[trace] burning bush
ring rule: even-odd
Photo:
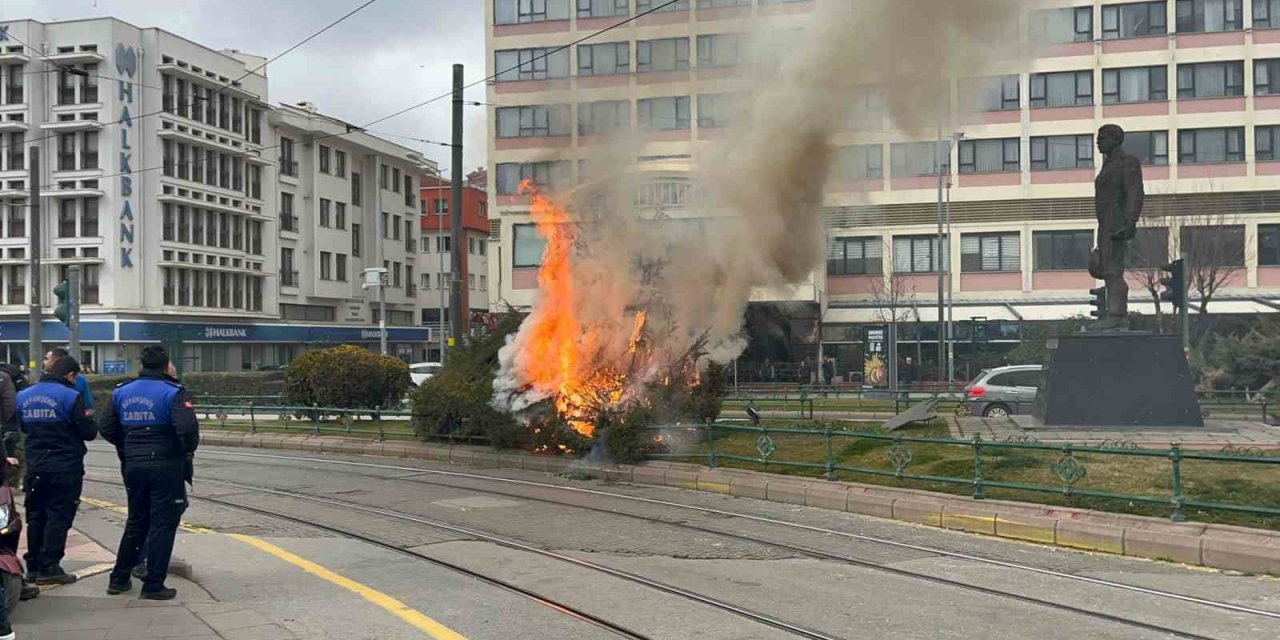
[[[292,406],[312,406],[347,408],[397,407],[411,385],[408,367],[405,363],[393,357],[376,354],[357,346],[343,345],[332,348],[309,351],[291,363],[285,375],[285,401]]]
[[[511,312],[502,318],[494,332],[475,340],[469,345],[451,350],[441,372],[423,383],[414,394],[412,402],[416,429],[423,438],[445,434],[460,436],[484,436],[495,448],[512,448],[528,444],[530,438],[509,414],[494,409],[491,405],[498,352],[508,336],[519,327],[520,318]]]

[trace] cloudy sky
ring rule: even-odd
[[[267,70],[271,103],[312,101],[323,113],[360,125],[450,91],[453,63],[466,64],[466,80],[471,83],[484,77],[483,0],[379,0],[341,24],[270,65]],[[0,21],[29,18],[48,21],[114,16],[141,27],[160,27],[214,49],[232,48],[269,57],[280,53],[361,4],[365,0],[0,0]],[[371,131],[445,142],[449,141],[451,105],[447,98],[372,127]],[[472,169],[484,163],[485,108],[467,107],[466,165]],[[419,150],[449,168],[449,148],[387,136],[392,141]],[[466,91],[468,100],[484,101],[484,84]]]

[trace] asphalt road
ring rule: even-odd
[[[814,637],[894,639],[943,638],[1280,638],[1280,581],[1019,543],[809,508],[662,488],[607,485],[510,470],[483,470],[365,457],[205,448],[199,454],[189,524],[225,534],[242,534],[330,572],[328,577],[229,535],[184,530],[177,553],[192,564],[199,589],[218,603],[243,603],[296,638],[440,638],[369,593],[380,594],[468,640],[526,638],[611,638],[616,634],[487,582],[393,550],[397,548],[444,561],[609,621],[641,637],[729,639],[807,637],[760,618],[806,630]],[[95,445],[89,456],[85,495],[100,503],[124,503],[114,453]],[[640,577],[761,616],[757,619],[557,558],[489,540],[488,535]],[[915,545],[908,548],[634,499],[639,498],[727,511]],[[113,547],[122,517],[106,508],[86,508],[77,526]],[[1217,606],[1113,586],[1107,581],[1213,601]],[[1087,583],[1027,567],[1099,580]],[[957,554],[1019,565],[991,564]],[[356,533],[383,545],[342,535]],[[521,481],[496,483],[481,476]],[[840,561],[804,550],[851,559]]]

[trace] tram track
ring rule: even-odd
[[[263,494],[336,507],[388,519],[417,524],[572,565],[716,609],[808,640],[845,640],[840,637],[798,625],[693,591],[587,560],[539,548],[518,540],[388,509],[327,497],[216,480],[203,479],[202,483],[238,491]],[[513,584],[438,558],[385,542],[367,534],[274,510],[232,501],[225,498],[190,494],[189,499],[196,500],[311,527],[409,556],[474,578],[527,598],[584,622],[606,630],[618,637],[645,639],[649,637],[603,618]],[[123,488],[122,483],[85,477],[85,481]],[[98,470],[111,470],[105,467],[89,467]]]
[[[767,546],[816,559],[842,563],[955,588],[959,588],[1166,634],[1176,637],[1204,640],[1210,637],[1161,625],[1036,597],[918,572],[775,540],[664,518],[528,495],[524,493],[487,489],[429,480],[420,476],[478,481],[606,498],[739,519],[962,560],[1077,582],[1244,615],[1280,621],[1280,612],[1271,611],[1159,589],[1077,574],[937,547],[830,529],[748,514],[592,489],[471,473],[394,465],[280,455],[216,451],[213,455],[285,462],[339,465],[349,468],[364,468],[411,472],[412,476],[391,477],[369,473],[352,475],[381,480],[391,480],[501,496],[608,514]]]

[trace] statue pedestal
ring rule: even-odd
[[[1033,414],[1043,425],[1065,427],[1204,427],[1203,416],[1197,401],[1192,376],[1178,336],[1136,332],[1121,331],[1106,333],[1081,333],[1062,336],[1052,357],[1045,379],[1045,386],[1038,392]]]

